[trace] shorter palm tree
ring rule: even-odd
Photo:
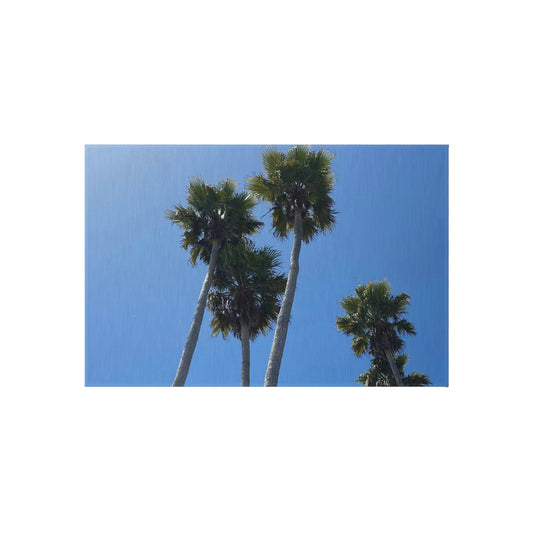
[[[355,381],[362,384],[366,387],[373,386],[395,386],[395,380],[390,368],[388,362],[381,358],[373,358],[369,370],[361,374]],[[402,379],[404,386],[424,386],[431,385],[428,375],[417,372],[413,372],[406,376],[404,374],[404,370],[408,360],[408,354],[402,355],[395,355],[394,358]]]
[[[414,325],[401,317],[407,312],[410,296],[403,292],[395,296],[391,292],[391,287],[387,280],[377,282],[370,282],[365,285],[359,285],[355,290],[355,294],[342,299],[341,304],[346,313],[345,317],[337,317],[337,328],[346,334],[353,336],[352,349],[358,358],[366,353],[378,359],[383,359],[387,361],[398,387],[404,385],[394,357],[404,346],[404,342],[399,336],[403,334],[415,335]]]
[[[208,308],[213,314],[211,325],[214,335],[221,333],[224,339],[230,332],[241,341],[242,353],[241,378],[241,386],[250,386],[250,340],[254,340],[260,333],[265,334],[275,321],[279,312],[281,295],[284,293],[287,279],[284,275],[278,273],[277,269],[280,265],[280,252],[268,247],[257,249],[249,242],[244,242],[236,246],[226,248],[222,254],[214,278],[213,287],[208,296]]]

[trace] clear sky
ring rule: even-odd
[[[359,386],[353,381],[371,365],[367,355],[357,359],[350,348],[351,339],[336,330],[336,317],[343,314],[339,299],[352,293],[358,284],[387,278],[394,293],[405,291],[412,297],[407,317],[415,326],[417,336],[406,338],[405,352],[411,355],[405,372],[417,371],[428,374],[435,386],[448,386],[448,146],[388,146],[316,145],[334,153],[333,170],[336,183],[333,195],[338,216],[334,230],[302,246],[297,289],[279,379],[278,386]],[[230,176],[243,190],[248,176],[262,171],[261,145],[146,146],[86,146],[86,386],[170,386],[174,377],[207,267],[202,262],[193,268],[188,261],[188,253],[180,247],[181,231],[165,219],[165,210],[185,201],[189,177],[200,176],[211,184]],[[235,338],[212,337],[209,325],[211,317],[207,309],[186,384],[190,386],[240,386],[241,343]],[[281,242],[272,235],[268,205],[258,204],[255,215],[266,224],[255,239],[258,245],[268,244],[283,251],[283,269],[287,274],[293,235]],[[273,331],[251,343],[251,386],[262,386],[273,335]]]

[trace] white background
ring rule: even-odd
[[[1,370],[1,530],[6,531],[232,531],[531,531],[531,413],[531,214],[531,20],[526,2],[294,2],[93,2],[4,2],[0,15],[1,85]],[[195,143],[450,144],[450,387],[429,389],[114,389],[84,388],[84,143],[191,144]]]

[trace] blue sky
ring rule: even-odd
[[[343,312],[339,300],[352,292],[358,284],[387,278],[394,293],[405,291],[412,297],[407,317],[415,326],[418,335],[406,339],[406,352],[411,355],[406,370],[427,373],[435,386],[448,386],[448,146],[389,146],[315,145],[334,152],[333,170],[336,181],[333,197],[339,214],[334,230],[302,246],[298,283],[278,386],[359,386],[352,381],[371,365],[368,356],[356,358],[350,348],[350,338],[337,331],[334,319]],[[165,210],[185,201],[188,179],[200,175],[210,184],[231,176],[243,190],[248,176],[262,171],[261,145],[147,146],[86,146],[86,386],[167,386],[172,383],[207,267],[200,262],[194,269],[188,262],[188,253],[180,247],[181,231],[165,219]],[[187,380],[187,386],[240,386],[240,342],[233,338],[212,337],[209,326],[210,315],[207,309]],[[273,334],[258,338],[251,346],[251,385],[262,386]],[[266,223],[255,241],[260,245],[268,244],[282,251],[284,272],[288,271],[292,237],[281,242],[272,236],[267,204],[259,204],[255,215]]]

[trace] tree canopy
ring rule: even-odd
[[[259,174],[249,178],[248,189],[259,198],[271,204],[273,235],[284,239],[294,228],[296,209],[301,214],[303,239],[307,244],[317,233],[331,230],[335,222],[336,212],[333,208],[334,201],[331,196],[334,185],[334,181],[331,168],[332,154],[322,149],[312,150],[306,145],[292,147],[285,153],[272,148],[266,148],[262,155],[266,176]]]
[[[208,307],[213,314],[211,325],[214,335],[221,333],[224,339],[230,332],[240,340],[241,322],[247,324],[251,341],[259,334],[265,334],[276,319],[279,309],[279,300],[285,289],[286,277],[276,271],[280,266],[280,252],[268,246],[258,249],[251,242],[244,242],[236,246],[227,247],[222,254],[214,278],[213,287],[208,298]]]
[[[369,370],[361,374],[355,381],[366,386],[395,386],[395,380],[387,360],[380,358],[372,358]],[[405,377],[405,367],[408,361],[408,354],[402,355],[395,355],[394,358],[399,371],[401,375],[404,386],[423,386],[432,385],[428,375],[417,372],[413,372]]]
[[[402,316],[407,312],[410,296],[403,292],[397,295],[392,295],[390,283],[384,280],[357,286],[354,294],[341,299],[341,304],[346,313],[344,317],[337,317],[337,328],[344,333],[353,336],[352,349],[358,358],[366,353],[377,358],[386,358],[385,351],[388,350],[395,354],[405,346],[401,334],[415,335],[415,330],[413,325]]]
[[[237,183],[229,178],[219,182],[218,186],[208,184],[200,177],[191,178],[188,188],[187,201],[187,206],[177,205],[171,210],[167,210],[166,216],[173,224],[177,224],[183,231],[182,245],[186,250],[190,249],[190,261],[194,266],[199,258],[208,264],[212,247],[214,241],[218,241],[222,250],[227,243],[236,244],[242,239],[257,232],[263,223],[255,219],[252,212],[258,201],[248,192],[237,192]]]

